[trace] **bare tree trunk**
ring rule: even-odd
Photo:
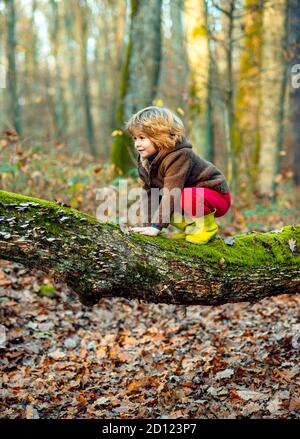
[[[84,109],[85,119],[86,132],[87,140],[90,152],[95,158],[98,154],[95,142],[94,131],[94,126],[91,108],[90,87],[89,73],[88,66],[87,46],[88,32],[88,6],[86,0],[82,1],[84,2],[78,4],[78,15],[80,34],[80,55],[82,70],[82,93]]]
[[[234,46],[233,42],[234,28],[234,15],[236,7],[236,0],[230,0],[229,5],[228,12],[226,13],[228,22],[227,27],[226,67],[226,85],[227,87],[225,99],[225,126],[228,156],[228,163],[227,176],[232,192],[235,196],[238,196],[240,188],[239,187],[239,181],[238,166],[236,146],[234,142],[235,118],[234,91],[233,62],[233,50]]]
[[[124,122],[133,114],[144,107],[151,105],[156,94],[158,82],[161,60],[161,6],[162,0],[154,0],[150,1],[142,0],[131,0],[131,5],[130,28],[125,56],[123,63],[118,107],[116,117],[116,128],[122,130]],[[134,163],[134,156],[129,138],[127,134],[122,132],[115,137],[112,149],[112,154],[111,159],[117,170],[126,173]]]
[[[278,182],[276,176],[279,176],[281,169],[282,156],[281,153],[283,147],[284,133],[284,125],[286,102],[288,73],[287,70],[288,64],[286,56],[288,48],[288,26],[289,4],[288,0],[285,0],[285,6],[283,11],[284,17],[283,33],[282,46],[281,56],[282,62],[282,77],[281,77],[279,101],[280,103],[277,116],[277,137],[275,147],[275,155],[274,172],[275,178],[273,179],[272,190],[272,199],[274,203],[276,201],[277,193],[276,188],[277,190]]]
[[[15,54],[16,46],[16,25],[15,2],[14,0],[6,0],[7,18],[7,76],[6,80],[7,88],[7,106],[9,118],[9,122],[13,127],[18,134],[22,133],[21,132],[21,111],[18,98],[17,85],[17,74]]]
[[[0,258],[16,261],[27,266],[41,269],[57,278],[62,279],[77,293],[83,303],[91,305],[95,303],[102,297],[123,297],[129,299],[139,299],[159,303],[215,305],[241,301],[254,302],[264,298],[280,294],[300,294],[300,225],[284,226],[282,230],[268,233],[252,233],[237,237],[229,247],[220,237],[206,245],[200,246],[180,241],[176,242],[160,237],[153,238],[122,231],[119,226],[107,223],[100,223],[94,218],[70,208],[63,207],[53,202],[23,196],[18,194],[0,191]]]
[[[97,122],[98,130],[101,134],[101,153],[103,159],[109,160],[111,153],[111,145],[112,139],[111,135],[115,127],[115,118],[116,106],[118,98],[118,88],[116,84],[120,84],[123,48],[123,44],[125,29],[126,2],[122,0],[103,0],[103,6],[96,17],[97,29],[97,35],[95,49],[94,66],[94,70],[97,80],[97,88],[98,92],[97,101],[98,115]],[[113,76],[110,72],[114,72]]]
[[[263,5],[262,0],[246,0],[245,8],[244,25],[243,46],[241,56],[239,78],[237,85],[236,100],[236,109],[235,142],[240,174],[244,189],[248,188],[253,191],[256,183],[259,152],[260,148],[259,123],[260,99],[259,87],[260,83],[262,35],[262,27]]]
[[[294,174],[294,182],[300,189],[300,132],[299,128],[300,114],[300,86],[296,87],[291,80],[291,84],[289,92],[289,137],[293,153],[293,159],[292,163]],[[289,5],[290,5],[289,16],[289,44],[290,66],[292,69],[295,65],[299,65],[298,71],[299,73],[300,63],[300,4],[298,0],[290,0]]]
[[[207,87],[206,110],[206,117],[205,136],[206,150],[206,154],[205,158],[212,162],[214,159],[214,139],[213,116],[213,55],[211,45],[209,25],[208,8],[206,0],[203,0],[204,5],[205,17],[205,21],[207,38],[208,60]]]
[[[210,125],[211,120],[210,105],[211,101],[209,97],[210,89],[210,50],[209,44],[210,34],[210,29],[208,23],[208,17],[206,5],[206,0],[185,0],[185,21],[188,25],[186,31],[187,52],[189,64],[189,102],[187,128],[188,126],[188,134],[194,146],[195,150],[198,154],[211,161],[212,157],[211,139],[207,136],[212,133],[212,125]]]
[[[56,133],[57,140],[61,141],[64,137],[66,125],[65,116],[64,99],[64,95],[62,81],[60,71],[59,54],[60,56],[60,41],[59,39],[60,35],[59,4],[55,0],[51,0],[52,15],[49,29],[50,29],[51,52],[55,63],[54,70],[55,74],[54,97],[54,103],[53,110],[54,122]]]
[[[184,31],[183,26],[183,16],[184,0],[174,0],[165,6],[169,14],[171,27],[169,36],[165,36],[162,40],[162,63],[160,71],[160,76],[158,90],[156,96],[157,99],[161,99],[163,95],[165,105],[176,110],[176,109],[184,115],[187,105],[187,100],[188,84],[187,80],[188,74],[188,65]]]
[[[261,193],[269,196],[273,196],[274,186],[274,182],[279,169],[279,159],[278,155],[281,141],[278,137],[280,133],[284,109],[284,93],[283,88],[285,88],[286,62],[284,58],[284,47],[286,36],[286,6],[287,0],[273,0],[275,1],[265,3],[263,17],[263,36],[262,59],[261,88],[260,134],[261,140],[258,179],[258,186]]]
[[[80,112],[78,98],[78,87],[80,83],[76,78],[77,74],[76,64],[75,35],[75,16],[73,8],[70,8],[70,0],[64,0],[63,7],[64,5],[64,14],[65,36],[66,40],[65,44],[65,48],[67,56],[68,82],[68,97],[67,101],[68,113],[68,133],[72,140],[72,145],[76,142],[81,124],[80,117]]]

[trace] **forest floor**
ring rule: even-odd
[[[300,297],[281,295],[253,304],[246,303],[228,304],[216,307],[161,305],[121,299],[104,299],[91,309],[80,304],[76,296],[62,283],[52,284],[52,280],[40,271],[30,270],[16,263],[0,260],[0,364],[1,368],[0,389],[0,417],[5,418],[243,418],[300,418],[300,367],[299,363],[300,345]],[[253,209],[244,210],[240,225],[242,231],[274,229],[298,221],[292,206],[270,210],[260,206]],[[223,223],[224,233],[231,234],[238,232],[238,227]]]
[[[1,319],[6,329],[6,342],[2,334],[1,365],[1,417],[18,418],[157,418],[229,418],[241,417],[264,418],[300,418],[300,373],[299,360],[300,342],[299,297],[284,295],[264,300],[254,305],[245,304],[228,304],[216,307],[182,306],[148,304],[120,299],[103,300],[91,310],[84,307],[64,285],[57,285],[52,297],[41,296],[40,285],[46,285],[49,281],[42,272],[31,272],[18,265],[3,262],[0,285],[5,286],[5,296],[1,296]]]

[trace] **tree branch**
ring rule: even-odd
[[[56,203],[7,192],[0,191],[0,258],[16,261],[26,266],[40,269],[59,279],[63,279],[76,292],[83,303],[90,305],[96,303],[102,297],[116,296],[158,303],[183,304],[219,305],[228,302],[250,301],[254,302],[266,297],[286,293],[295,294],[300,292],[300,225],[284,226],[282,230],[266,233],[252,233],[236,237],[230,246],[220,237],[203,246],[199,246],[183,241],[174,241],[159,237],[154,238],[132,233],[123,233],[119,226],[107,223],[101,223],[92,217]]]

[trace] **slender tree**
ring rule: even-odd
[[[55,0],[50,0],[51,12],[51,17],[49,25],[49,29],[51,46],[51,53],[53,58],[54,66],[54,73],[55,87],[53,87],[54,93],[53,100],[54,98],[53,113],[54,123],[56,134],[57,140],[62,140],[65,135],[66,120],[65,119],[65,108],[64,95],[63,84],[61,76],[61,70],[60,59],[61,51],[60,42],[61,28],[60,23],[59,12],[60,4]]]
[[[107,151],[109,146],[110,135],[112,130],[110,126],[112,102],[111,97],[112,90],[110,88],[110,77],[109,72],[113,68],[112,63],[112,58],[114,55],[114,50],[111,46],[112,11],[114,7],[114,4],[107,0],[103,0],[99,6],[99,10],[96,19],[96,25],[97,32],[95,36],[94,67],[94,72],[97,79],[98,91],[97,108],[99,128],[101,133],[101,138],[103,142],[103,152],[108,157]]]
[[[116,114],[116,127],[119,131],[114,140],[111,159],[117,172],[126,173],[134,163],[134,156],[132,150],[132,145],[127,134],[122,131],[124,122],[134,113],[145,106],[151,105],[156,94],[159,76],[161,60],[161,8],[162,0],[152,0],[151,2],[144,0],[131,0],[130,22],[128,40],[127,46],[122,67],[122,76],[121,80],[118,107]]]
[[[187,106],[188,80],[186,80],[188,76],[188,63],[185,38],[183,26],[183,22],[184,0],[174,0],[165,4],[165,13],[169,18],[169,23],[167,28],[167,32],[162,33],[162,60],[160,74],[159,85],[156,98],[161,99],[163,95],[163,102],[168,106],[174,110],[178,110],[181,115],[186,112]]]
[[[95,18],[97,30],[95,36],[96,42],[95,47],[94,66],[94,71],[97,81],[97,90],[98,88],[97,99],[98,116],[97,123],[99,128],[101,139],[101,153],[105,159],[109,159],[111,152],[111,135],[115,127],[115,120],[114,120],[119,89],[115,85],[120,83],[124,34],[125,28],[126,3],[122,0],[103,0],[99,6],[99,11]],[[113,76],[110,72],[114,72]]]
[[[228,161],[227,176],[232,192],[237,196],[239,192],[239,185],[238,162],[236,146],[234,142],[234,133],[236,120],[235,119],[234,86],[233,52],[234,48],[234,16],[236,8],[236,0],[228,0],[227,10],[220,7],[218,8],[224,15],[226,42],[227,44],[225,49],[226,55],[225,63],[226,65],[225,72],[226,80],[225,78],[226,87],[224,99],[225,109],[224,115],[225,119],[225,124],[226,140],[228,156]]]
[[[77,3],[77,16],[79,32],[80,44],[80,57],[82,69],[82,94],[85,118],[85,124],[87,140],[90,152],[95,158],[98,153],[95,142],[94,130],[94,126],[91,105],[90,82],[88,64],[88,54],[87,49],[88,33],[89,29],[88,26],[88,22],[90,11],[86,0]]]
[[[258,187],[261,193],[272,197],[274,190],[275,180],[278,176],[280,165],[280,151],[282,144],[282,136],[285,94],[286,74],[286,60],[284,56],[284,51],[286,43],[286,24],[287,0],[275,0],[271,2],[265,2],[263,17],[263,36],[262,59],[261,84],[260,138],[261,143],[258,174]]]
[[[209,75],[211,71],[209,67],[209,28],[206,22],[207,17],[205,13],[206,7],[205,0],[185,0],[185,6],[186,36],[189,67],[189,90],[188,129],[189,135],[197,152],[204,157],[210,160],[211,144],[207,144],[207,127],[205,117],[207,107],[209,91],[208,88]]]
[[[21,134],[21,111],[18,97],[17,84],[16,50],[16,25],[15,0],[5,0],[6,7],[7,13],[7,74],[6,78],[7,94],[7,104],[8,122],[15,130],[19,134]]]
[[[79,82],[77,78],[76,48],[75,27],[75,15],[74,8],[70,8],[70,0],[64,0],[63,6],[64,10],[65,43],[66,60],[67,70],[67,97],[68,119],[68,132],[69,136],[72,136],[72,144],[76,142],[76,138],[74,138],[81,125],[80,116],[80,109],[78,97],[78,90]]]
[[[275,148],[275,156],[274,173],[275,177],[273,178],[272,187],[272,195],[273,203],[276,199],[277,193],[278,178],[276,177],[280,175],[281,168],[283,143],[284,139],[284,122],[285,118],[287,84],[288,64],[287,60],[288,42],[288,25],[289,5],[289,1],[285,0],[284,5],[283,12],[283,16],[284,20],[283,27],[282,48],[281,52],[282,68],[282,74],[280,83],[279,100],[280,103],[277,115],[277,132]]]
[[[6,95],[5,90],[6,84],[5,55],[6,57],[5,48],[6,36],[4,30],[6,30],[6,18],[5,9],[0,12],[0,29],[3,29],[3,32],[0,32],[0,107],[3,111],[0,111],[0,130],[4,130],[5,124],[5,99]]]
[[[20,71],[20,75],[22,78],[22,85],[20,88],[20,98],[23,102],[23,113],[22,134],[27,137],[27,135],[33,132],[38,135],[43,129],[37,117],[38,110],[41,100],[40,78],[42,73],[40,64],[39,63],[39,48],[38,29],[35,21],[38,4],[37,0],[32,0],[31,7],[28,12],[20,8],[18,13],[22,13],[22,26],[20,26],[20,34],[19,32],[20,45],[25,56],[24,59],[24,63],[18,63],[18,68]]]
[[[205,134],[205,138],[206,152],[205,156],[207,160],[212,161],[214,160],[214,138],[213,115],[213,69],[213,57],[212,42],[210,37],[210,33],[209,18],[207,0],[203,0],[203,4],[205,17],[205,23],[207,38],[208,61],[207,78],[207,92],[206,103]]]
[[[32,44],[31,50],[32,58],[31,64],[32,68],[32,73],[33,89],[34,97],[36,98],[39,91],[38,86],[38,78],[39,74],[38,61],[38,43],[37,32],[35,22],[35,16],[37,8],[37,0],[33,0],[32,2],[31,15],[31,26],[32,38],[31,36]]]
[[[234,134],[235,138],[234,140],[239,167],[239,174],[243,180],[245,186],[253,190],[257,179],[257,171],[260,146],[259,121],[260,99],[259,89],[260,83],[262,35],[262,26],[263,4],[262,0],[246,0],[243,22],[242,24],[244,29],[243,44],[240,61],[239,78],[237,83],[235,115],[236,121]]]
[[[289,66],[291,70],[291,78],[289,92],[289,137],[293,153],[293,159],[294,183],[300,187],[300,132],[299,128],[300,114],[300,80],[294,81],[294,75],[298,72],[299,77],[300,65],[300,2],[297,0],[290,0],[289,7],[289,29],[288,33],[289,37],[289,48],[288,53],[290,58]],[[293,70],[298,66],[297,72]]]

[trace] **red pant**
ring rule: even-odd
[[[189,216],[196,216],[198,212],[203,212],[204,216],[208,214],[214,209],[216,208],[215,217],[220,217],[226,214],[230,207],[231,203],[231,197],[230,192],[223,194],[208,188],[196,187],[190,188],[184,188],[181,195],[181,206],[185,214]]]

